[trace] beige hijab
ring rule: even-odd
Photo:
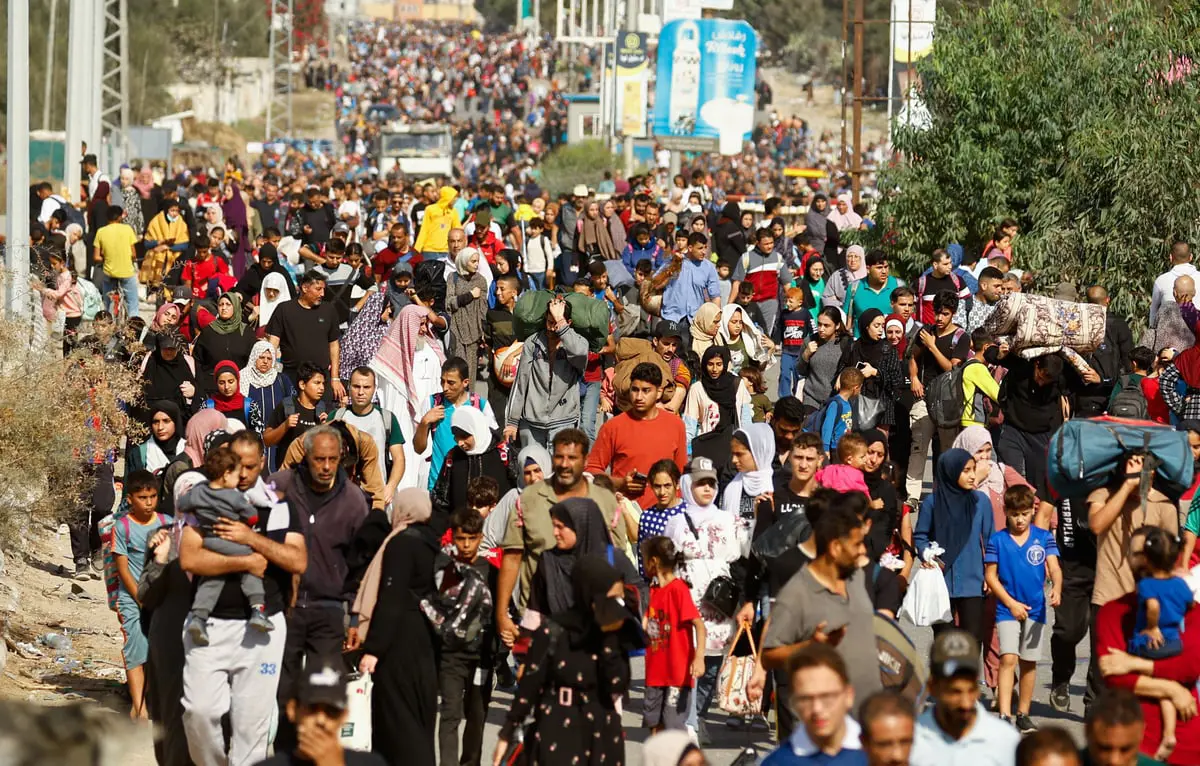
[[[713,343],[721,322],[722,310],[714,304],[705,302],[697,311],[692,321],[691,331],[692,339],[692,349],[698,357],[702,357],[704,353]]]
[[[432,504],[429,492],[416,488],[409,488],[398,491],[395,496],[392,523],[392,530],[382,544],[372,560],[362,580],[352,608],[352,613],[359,615],[358,634],[361,640],[365,640],[378,596],[382,577],[383,560],[387,546],[392,539],[411,525],[427,522],[431,518]]]

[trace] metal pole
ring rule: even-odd
[[[849,163],[847,148],[847,111],[848,105],[847,82],[849,75],[849,60],[847,55],[849,26],[849,0],[843,0],[841,49],[842,59],[841,106],[841,163],[843,167],[848,167]]]
[[[46,72],[44,88],[44,96],[42,120],[42,130],[51,130],[51,103],[53,91],[54,73],[54,56],[56,44],[56,29],[58,0],[50,0],[49,34],[47,43],[46,64]]]
[[[887,99],[887,124],[889,144],[891,140],[891,134],[893,110],[895,71],[896,45],[896,20],[892,11],[895,3],[889,3],[889,53]],[[910,2],[910,14],[911,12],[911,0]]]
[[[911,126],[912,115],[911,114],[911,100],[910,96],[912,84],[912,63],[913,59],[912,52],[913,43],[912,26],[912,0],[908,0],[908,17],[907,21],[908,35],[908,48],[905,65],[906,69],[906,85],[904,95],[905,102],[906,126]]]
[[[67,192],[65,196],[73,203],[81,201],[81,184],[80,151],[83,143],[88,143],[90,151],[94,151],[95,137],[91,130],[90,117],[95,89],[93,85],[91,51],[94,45],[94,30],[91,20],[93,4],[76,2],[69,5],[68,71],[67,76],[65,163]]]
[[[29,72],[29,0],[8,0],[7,115],[7,226],[6,267],[11,271],[6,281],[6,307],[9,320],[23,321],[30,316],[29,265]]]
[[[853,87],[854,93],[853,116],[853,154],[851,158],[852,192],[853,205],[858,203],[861,188],[862,130],[863,63],[864,59],[863,43],[864,29],[865,0],[855,0],[854,41],[854,80]]]

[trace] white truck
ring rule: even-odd
[[[391,123],[380,132],[377,144],[377,160],[380,173],[386,175],[396,168],[409,177],[433,177],[440,176],[448,179],[453,177],[453,138],[450,126],[445,124],[407,124]]]

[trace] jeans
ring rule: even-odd
[[[715,694],[718,675],[724,659],[724,654],[715,656],[704,656],[705,673],[695,680],[695,692],[692,696],[687,725],[695,730],[701,716],[705,715],[710,707]]]
[[[532,279],[536,288],[540,290],[546,288],[546,276],[545,272],[538,273],[530,272],[526,272],[528,276]]]
[[[780,374],[778,390],[778,397],[795,396],[795,392],[800,380],[800,376],[798,372],[798,366],[799,356],[785,353],[780,356]]]
[[[916,402],[911,409],[909,419],[911,440],[906,477],[906,493],[914,508],[918,507],[921,499],[926,459],[929,454],[934,431],[933,421],[929,416],[926,402],[922,400]]]
[[[108,309],[115,317],[116,313],[112,300],[108,297],[110,293],[119,289],[122,293],[122,298],[126,306],[127,316],[131,318],[138,315],[139,298],[138,293],[138,282],[136,274],[126,278],[118,278],[105,275],[103,279],[103,294]]]
[[[581,414],[582,426],[590,441],[594,443],[597,429],[597,422],[601,391],[601,381],[589,382],[580,381]]]
[[[549,428],[540,427],[521,421],[518,427],[518,440],[521,450],[535,443],[548,449],[553,438],[560,430],[565,430],[568,426]]]

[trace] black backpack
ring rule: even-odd
[[[413,285],[418,292],[422,287],[429,286],[433,288],[435,293],[434,304],[434,310],[438,312],[445,312],[445,302],[447,290],[447,285],[445,277],[445,262],[438,260],[423,260],[414,267]]]
[[[493,609],[492,597],[485,575],[474,566],[457,561],[440,552],[435,559],[435,576],[440,576],[438,588],[421,599],[420,607],[441,641],[443,650],[454,651],[478,651],[481,645],[483,633]],[[460,579],[448,589],[441,589],[441,583],[450,572]]]
[[[1117,382],[1121,390],[1113,397],[1108,407],[1108,414],[1115,417],[1143,420],[1148,419],[1148,402],[1141,388],[1140,380],[1135,380],[1133,375],[1128,374],[1121,377]]]

